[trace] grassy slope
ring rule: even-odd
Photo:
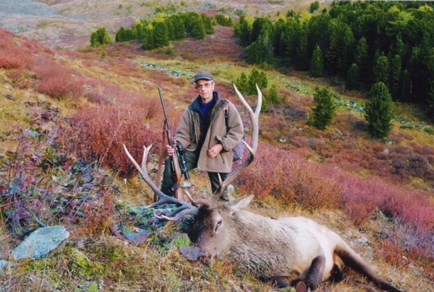
[[[7,291],[53,291],[57,289],[64,291],[91,291],[92,282],[104,290],[121,291],[219,291],[223,290],[246,291],[248,286],[252,291],[271,291],[273,287],[238,273],[230,265],[220,262],[213,263],[210,268],[204,265],[189,262],[180,256],[175,247],[166,252],[146,246],[136,247],[124,240],[117,239],[106,233],[88,236],[73,234],[72,241],[44,260],[21,262],[16,269],[0,275],[3,286]],[[165,73],[137,66],[130,67],[121,65],[119,61],[131,55],[136,59],[183,72],[187,76],[198,70],[209,69],[215,74],[219,82],[218,89],[231,96],[230,82],[236,78],[241,70],[250,70],[249,66],[240,61],[235,44],[217,45],[228,41],[226,29],[220,28],[215,37],[209,37],[204,43],[189,40],[174,44],[175,56],[168,56],[161,52],[141,52],[133,44],[127,48],[106,47],[109,57],[101,57],[93,52],[88,53],[94,62],[92,67],[79,56],[68,57],[59,52],[60,58],[69,66],[87,75],[129,90],[157,97],[156,87],[162,86],[167,100],[179,104],[179,110],[190,101],[192,90],[189,83],[174,85]],[[340,212],[323,210],[311,213],[296,206],[282,206],[271,197],[266,197],[264,201],[256,202],[252,209],[266,216],[291,215],[300,215],[312,217],[316,220],[331,227],[344,237],[352,247],[373,265],[380,275],[408,291],[434,291],[434,286],[425,278],[414,274],[422,269],[415,263],[403,268],[386,263],[375,251],[379,244],[376,240],[378,233],[391,228],[390,223],[380,218],[370,220],[361,228],[355,228]],[[0,70],[0,82],[1,114],[0,118],[1,132],[0,153],[16,149],[16,142],[13,138],[20,126],[30,127],[27,116],[34,114],[39,108],[24,106],[25,101],[49,101],[53,106],[61,108],[62,115],[69,115],[81,101],[58,101],[37,93],[32,89],[21,89],[14,86],[6,71]],[[267,71],[270,80],[284,87],[292,102],[300,109],[307,110],[311,103],[310,92],[319,83],[303,76],[286,76],[273,71]],[[133,206],[150,203],[151,192],[135,179],[126,181],[119,181],[122,191],[118,198]],[[400,129],[396,123],[394,131],[411,133],[414,141],[428,145],[434,145],[433,137],[421,131]],[[3,252],[12,249],[18,242],[10,237],[6,226],[0,225],[0,238],[6,247]],[[362,291],[344,281],[339,284],[325,284],[331,291]],[[198,191],[206,186],[206,181],[195,175],[193,181]],[[402,115],[419,123],[412,111],[403,106]],[[347,108],[339,108],[339,115],[354,115],[361,119],[359,114]],[[123,211],[118,211],[114,220],[118,222],[129,222]],[[339,94],[336,87],[338,95],[347,100],[363,100],[363,96]],[[263,114],[261,119],[268,120],[274,118],[273,114]],[[423,180],[415,187],[424,188],[430,187]],[[301,94],[290,90],[292,84],[301,89]],[[14,101],[3,98],[6,93],[18,99]],[[172,237],[173,232],[169,227],[163,232]],[[109,271],[102,271],[98,264],[110,267]],[[292,127],[304,127],[295,120]],[[219,51],[224,47],[230,47],[233,51]],[[302,135],[313,135],[307,131]]]

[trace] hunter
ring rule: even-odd
[[[223,181],[231,171],[234,158],[233,149],[238,145],[243,145],[241,142],[244,136],[244,131],[241,117],[235,106],[230,102],[222,97],[215,89],[215,80],[209,71],[200,71],[194,78],[194,86],[198,95],[185,111],[176,132],[174,139],[176,143],[180,143],[184,149],[187,171],[196,168],[202,171],[207,171],[211,184],[211,188],[213,193],[220,187],[219,182],[218,173]],[[165,194],[173,196],[174,194],[171,188],[175,182],[168,161],[166,161],[161,190]],[[220,200],[226,201],[230,200],[226,189],[221,195]],[[170,145],[166,145],[166,149],[169,156],[173,155],[175,151]]]

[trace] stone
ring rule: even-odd
[[[4,267],[8,265],[8,262],[4,260],[0,260],[0,270]]]
[[[47,227],[44,227],[37,230],[32,233],[19,245],[12,251],[12,257],[17,260],[21,259],[30,258],[39,259],[44,257],[50,252],[57,248],[63,241],[69,237],[69,232],[62,226],[51,226]]]
[[[188,182],[185,182],[185,180],[182,184],[182,188],[191,188],[192,187],[192,183]]]

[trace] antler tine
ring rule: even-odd
[[[183,218],[184,216],[189,215],[196,215],[197,212],[195,210],[191,209],[182,209],[182,207],[181,206],[182,211],[175,210],[168,215],[167,216],[163,215],[160,216],[158,215],[155,216],[160,219],[165,219],[171,221],[176,221]],[[173,216],[175,217],[172,217]]]
[[[175,214],[179,212],[181,214],[183,210],[187,209],[191,209],[191,214],[197,213],[199,209],[191,205],[184,201],[169,196],[165,194],[154,184],[150,178],[146,169],[146,163],[148,154],[152,146],[144,147],[144,152],[142,160],[142,166],[140,166],[132,156],[124,144],[123,145],[124,149],[128,157],[135,166],[145,181],[158,196],[160,200],[146,207],[153,207],[167,203],[172,203],[182,205],[175,210],[170,214]],[[173,217],[175,218],[179,216]]]
[[[209,205],[209,203],[208,199],[197,198],[193,198],[191,194],[186,190],[183,190],[184,193],[187,197],[192,203],[194,206],[205,205]]]
[[[238,96],[249,114],[251,120],[252,126],[252,133],[251,146],[244,141],[243,141],[250,153],[246,160],[243,161],[234,171],[229,174],[223,182],[222,182],[220,178],[220,186],[218,190],[214,192],[209,201],[214,201],[218,199],[229,184],[231,184],[240,173],[241,171],[252,163],[254,159],[258,145],[259,135],[259,116],[262,104],[262,93],[259,88],[257,84],[256,85],[257,90],[258,94],[258,98],[256,108],[254,112],[243,96],[239,91],[234,83],[233,85],[235,90]]]

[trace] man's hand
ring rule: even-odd
[[[169,156],[173,156],[174,152],[175,154],[175,149],[169,145],[166,145],[166,149],[167,153]]]
[[[220,144],[216,144],[214,145],[210,148],[209,148],[207,152],[209,157],[213,159],[214,158],[223,150],[223,146]]]

